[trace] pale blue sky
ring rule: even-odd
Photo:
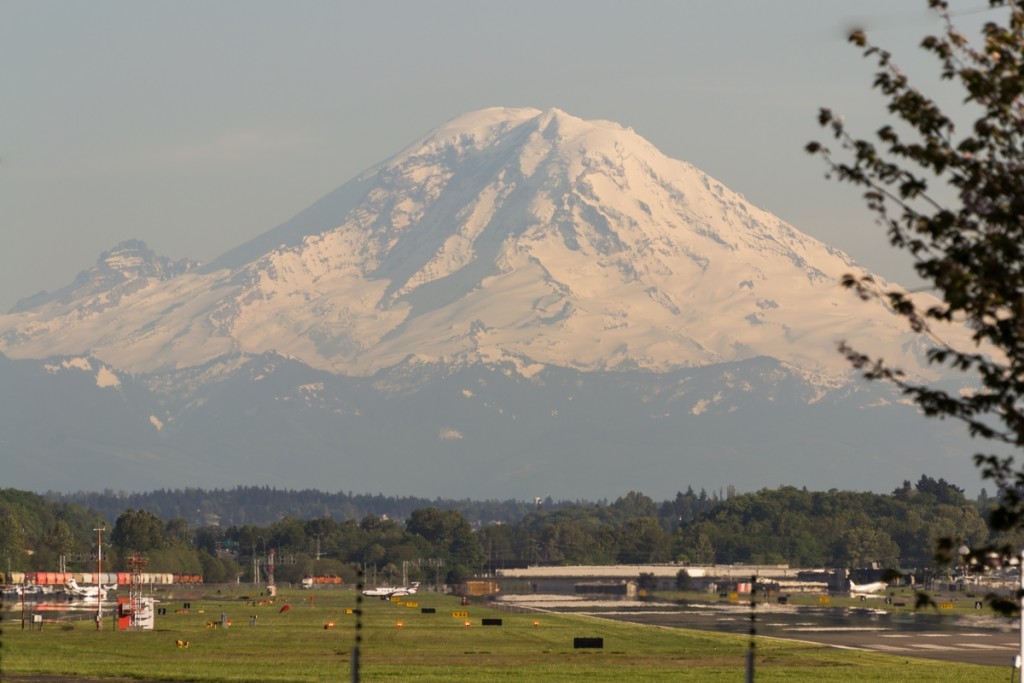
[[[866,134],[882,122],[882,101],[870,91],[872,67],[843,37],[856,24],[913,66],[929,63],[916,45],[922,35],[941,28],[922,0],[679,0],[660,2],[591,0],[383,2],[216,0],[48,2],[44,0],[4,0],[0,10],[0,196],[3,230],[0,270],[0,310],[6,311],[21,297],[61,287],[119,241],[139,237],[164,256],[206,260],[277,225],[361,171],[401,150],[426,131],[459,114],[490,106],[557,107],[584,119],[609,119],[633,128],[669,156],[689,161],[805,232],[843,249],[884,276],[904,281],[909,270],[862,208],[855,190],[825,181],[820,162],[802,152],[806,141],[821,136],[815,120],[818,106],[830,105]],[[966,22],[980,22],[987,0],[953,0]]]

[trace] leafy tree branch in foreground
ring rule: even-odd
[[[951,392],[910,378],[882,360],[843,345],[841,350],[866,377],[891,381],[929,416],[963,420],[971,435],[984,439],[987,451],[974,456],[983,476],[997,484],[998,497],[990,522],[996,532],[1010,533],[1024,529],[1024,473],[1011,454],[1024,444],[1024,149],[1024,12],[1013,1],[989,0],[989,21],[981,29],[980,44],[974,44],[956,29],[946,0],[929,0],[929,6],[945,20],[943,34],[925,37],[920,46],[935,57],[942,77],[963,91],[963,105],[949,116],[894,64],[889,53],[872,44],[861,30],[853,32],[849,39],[878,64],[873,86],[888,102],[888,112],[895,121],[879,129],[872,140],[853,136],[843,118],[822,108],[818,122],[830,131],[839,148],[834,151],[822,142],[809,143],[806,150],[825,159],[830,176],[861,188],[867,205],[887,231],[892,246],[910,253],[917,273],[933,286],[940,301],[924,304],[903,289],[883,291],[869,278],[846,277],[844,283],[863,298],[882,297],[917,331],[928,332],[944,321],[963,323],[972,331],[973,348],[956,348],[935,335],[928,362],[963,373],[975,387],[971,392]],[[999,541],[972,548],[968,558],[977,562],[995,551],[1006,562],[1020,549]],[[939,554],[951,557],[964,540],[949,538],[939,544]],[[961,131],[956,122],[970,121]]]

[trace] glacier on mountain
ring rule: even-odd
[[[893,362],[915,377],[939,379],[924,357],[931,338],[914,332],[878,298],[862,302],[839,285],[843,274],[870,275],[844,254],[802,233],[687,163],[667,158],[632,130],[607,121],[584,121],[558,110],[492,108],[455,118],[332,192],[289,220],[205,264],[165,259],[135,240],[118,245],[60,291],[26,298],[0,319],[0,430],[10,455],[7,484],[32,488],[273,485],[359,489],[447,496],[615,496],[629,488],[664,497],[686,487],[732,484],[742,489],[777,484],[885,489],[925,472],[961,483],[972,471],[966,438],[948,425],[927,423],[887,387],[860,382],[836,347],[840,341]],[[967,349],[969,333],[952,324],[936,334]]]
[[[137,258],[124,260],[135,272],[102,288],[119,270],[111,255],[129,251],[124,245],[102,257],[96,269],[78,276],[77,286],[0,318],[0,351],[14,358],[86,352],[134,373],[199,366],[226,354],[280,352],[334,373],[367,376],[409,357],[441,362],[510,362],[528,373],[549,365],[587,370],[642,369],[660,372],[767,355],[827,381],[849,373],[835,346],[841,338],[868,352],[881,352],[914,374],[930,375],[921,358],[923,344],[879,301],[859,304],[837,284],[843,273],[865,274],[850,258],[791,227],[688,164],[665,157],[634,131],[606,121],[583,121],[558,110],[492,109],[457,117],[340,188],[288,222],[202,267],[170,267],[136,245]]]

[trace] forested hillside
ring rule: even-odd
[[[164,519],[179,517],[186,519],[193,527],[213,523],[221,526],[246,525],[267,526],[287,516],[303,519],[326,517],[338,520],[363,518],[368,515],[405,519],[415,510],[433,506],[448,509],[457,509],[470,519],[499,522],[517,520],[536,506],[533,501],[486,501],[435,499],[338,492],[332,493],[312,489],[290,490],[267,487],[239,487],[229,489],[163,489],[144,493],[102,492],[81,492],[69,494],[48,494],[47,498],[67,503],[73,503],[101,512],[111,523],[124,509],[145,509]]]
[[[890,494],[838,491],[816,492],[789,487],[739,494],[731,490],[710,495],[690,489],[660,503],[636,491],[610,502],[430,501],[420,499],[251,488],[222,491],[158,491],[146,494],[80,494],[64,497],[38,495],[12,489],[0,490],[0,559],[12,571],[55,570],[62,558],[68,571],[89,570],[95,561],[96,528],[106,526],[104,561],[113,570],[124,569],[124,558],[136,551],[148,557],[150,571],[203,574],[205,581],[251,581],[255,570],[265,580],[272,556],[276,581],[294,582],[308,575],[331,575],[354,581],[359,570],[391,580],[404,574],[411,580],[454,582],[476,573],[525,564],[710,563],[761,563],[854,568],[872,564],[926,573],[947,571],[933,559],[940,538],[971,544],[990,539],[984,515],[990,500],[966,500],[961,488],[923,475],[915,485],[905,482]]]

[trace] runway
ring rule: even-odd
[[[856,649],[892,655],[994,666],[1010,667],[1020,650],[1018,621],[988,615],[958,616],[913,611],[891,612],[879,609],[796,607],[762,604],[756,608],[754,625],[757,636],[788,639],[850,649]],[[749,605],[719,603],[672,605],[667,603],[625,602],[596,602],[539,600],[530,606],[544,611],[563,612],[672,628],[682,628],[749,635],[751,626]]]
[[[1010,666],[1020,649],[1018,632],[1004,620],[992,618],[967,619],[935,618],[931,615],[902,615],[872,614],[856,611],[844,613],[838,610],[831,613],[811,608],[803,612],[781,615],[777,613],[758,614],[754,625],[757,635],[816,643],[842,648],[865,650],[894,655],[995,666]],[[604,612],[589,614],[605,618],[671,627],[749,634],[750,629],[749,609],[746,614],[707,612],[695,615],[692,611],[676,613],[661,611],[640,612],[631,610],[624,613]]]

